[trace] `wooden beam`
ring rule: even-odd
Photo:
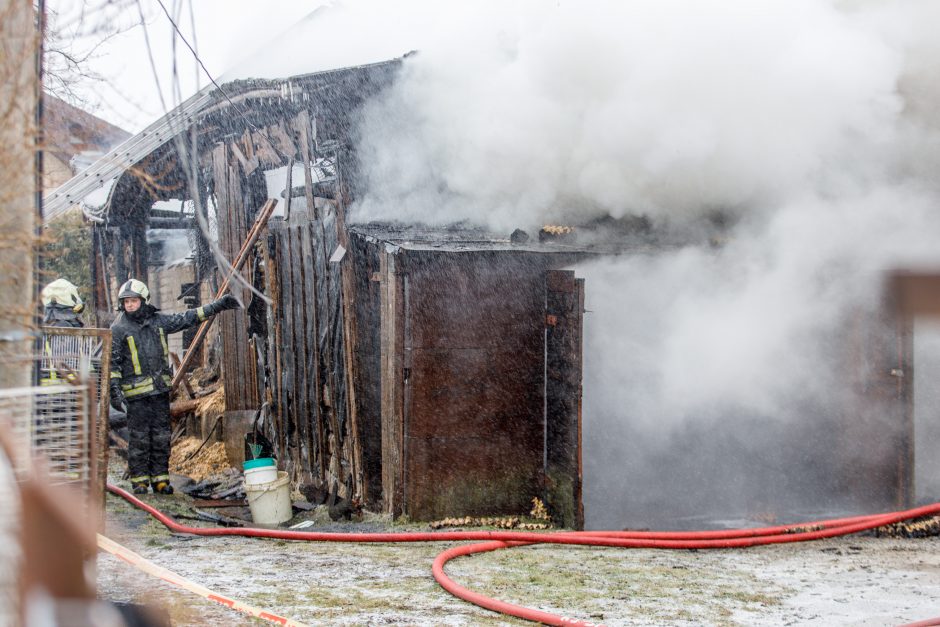
[[[260,132],[256,132],[251,135],[254,142],[255,149],[254,150],[255,155],[261,163],[273,166],[278,166],[283,164],[282,160],[279,154],[274,148],[266,135]]]
[[[283,122],[280,122],[267,127],[269,137],[272,139],[278,152],[286,159],[295,159],[298,155],[297,147],[292,139],[284,127]]]
[[[237,257],[233,263],[233,272],[238,272],[244,264],[262,231],[264,226],[277,204],[274,199],[270,199],[259,212],[255,222]],[[196,353],[195,349],[202,343],[215,317],[212,317],[202,323],[191,343],[189,349],[183,359],[172,383],[171,389],[176,389],[191,364],[192,358]],[[216,299],[221,298],[228,290],[232,274],[229,272],[216,294]]]
[[[232,141],[230,144],[230,149],[232,153],[238,161],[245,176],[248,176],[258,168],[259,164],[257,157],[252,159],[247,158],[241,149],[238,141]]]
[[[311,148],[310,129],[310,121],[309,114],[305,108],[294,118],[294,126],[298,132],[304,166],[305,190],[305,196],[309,214],[313,219],[317,219],[317,211],[314,202],[313,185],[314,185],[311,166],[313,156]]]
[[[386,513],[396,516],[403,514],[404,497],[403,474],[404,470],[403,457],[404,448],[402,378],[401,290],[396,268],[396,259],[393,254],[383,251],[380,254],[380,273],[382,277],[380,338],[381,362],[381,376],[382,468],[382,481]]]
[[[183,378],[182,383],[185,390],[190,399],[195,398],[195,394],[187,379]],[[179,370],[181,366],[181,361],[179,355],[175,352],[171,352],[170,355],[175,366]]]

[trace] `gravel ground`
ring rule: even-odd
[[[458,583],[500,599],[606,625],[745,625],[749,626],[808,625],[888,626],[940,616],[940,538],[890,539],[859,535],[839,539],[737,550],[671,551],[532,546],[461,558],[449,563],[448,574]],[[434,557],[454,543],[392,544],[324,544],[241,538],[209,538],[171,535],[164,527],[116,497],[108,497],[108,536],[156,563],[220,593],[311,625],[523,625],[532,623],[505,617],[463,602],[441,589],[430,575]],[[146,575],[105,553],[98,560],[98,595],[107,600],[155,604],[167,609],[175,625],[266,625]],[[317,530],[427,529],[416,525],[394,525],[380,517],[338,526],[316,511]],[[171,497],[146,497],[161,509],[183,511],[189,498],[178,494]]]

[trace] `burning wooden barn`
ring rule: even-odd
[[[354,128],[359,107],[393,84],[401,59],[281,79],[238,81],[200,92],[62,188],[48,200],[48,213],[83,199],[94,226],[95,305],[100,327],[111,322],[116,287],[131,276],[164,286],[160,307],[176,310],[210,300],[230,274],[229,264],[244,260],[230,289],[247,307],[221,315],[218,327],[218,352],[225,395],[227,437],[238,438],[257,426],[272,444],[280,465],[299,489],[317,501],[335,484],[373,509],[423,520],[459,515],[526,513],[534,497],[542,498],[562,525],[584,527],[584,458],[581,407],[585,284],[570,268],[588,258],[649,253],[650,238],[632,237],[650,226],[637,219],[614,225],[619,238],[570,240],[568,228],[544,229],[542,237],[407,225],[347,223],[347,209],[361,191]],[[858,398],[877,398],[878,420],[853,420],[846,414],[827,418],[826,429],[836,443],[850,443],[885,428],[885,409],[898,412],[877,458],[854,459],[833,482],[846,493],[876,493],[881,501],[910,502],[913,467],[911,413],[904,410],[911,386],[905,352],[894,350],[907,341],[879,321],[847,330],[845,362],[857,365]],[[194,254],[182,262],[164,251],[182,233]],[[671,247],[659,239],[659,252]]]
[[[90,196],[85,212],[94,224],[95,307],[100,326],[113,320],[115,287],[132,276],[162,287],[158,305],[171,310],[194,306],[211,299],[241,251],[247,260],[231,290],[248,306],[220,317],[219,338],[228,432],[239,435],[259,423],[280,462],[303,491],[320,496],[335,482],[360,495],[368,506],[421,519],[453,515],[527,512],[533,497],[545,497],[569,525],[581,525],[580,446],[580,333],[583,287],[564,266],[586,253],[574,247],[520,242],[475,231],[432,231],[375,225],[346,226],[345,211],[357,185],[350,120],[363,101],[390,84],[400,60],[272,81],[243,81],[198,94],[50,197],[48,211]],[[166,289],[164,275],[182,263],[166,264],[160,243],[182,235],[193,245],[189,274]],[[278,200],[273,217],[257,219],[269,198]]]

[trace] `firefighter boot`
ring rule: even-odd
[[[148,490],[148,482],[132,482],[133,489],[133,493],[138,495],[147,494]]]
[[[175,492],[172,486],[168,481],[160,481],[153,485],[153,492],[166,495],[171,495]]]

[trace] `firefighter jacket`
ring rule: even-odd
[[[171,314],[160,313],[150,305],[142,305],[140,314],[133,318],[123,311],[111,326],[112,338],[111,383],[119,383],[126,399],[133,400],[170,391],[172,378],[167,340],[167,334],[178,332],[199,324],[216,313],[218,309],[214,303],[205,306]]]

